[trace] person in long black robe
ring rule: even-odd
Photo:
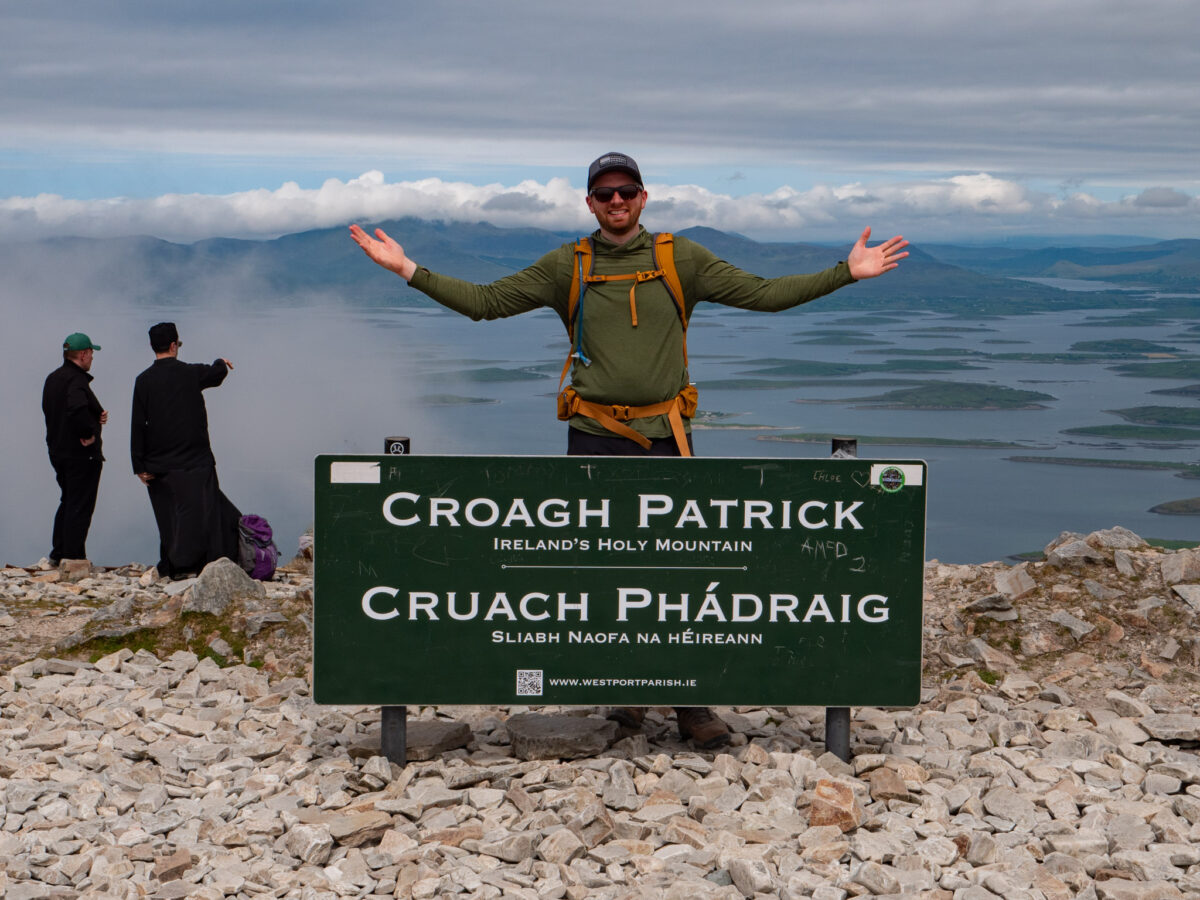
[[[210,364],[186,363],[177,358],[181,344],[174,323],[159,323],[150,329],[151,348],[155,351],[155,362],[135,379],[131,420],[131,455],[134,472],[147,486],[160,537],[159,574],[175,578],[197,574],[207,563],[222,557],[237,560],[237,526],[241,513],[221,491],[209,438],[207,412],[202,391],[222,384],[233,365],[220,357]]]

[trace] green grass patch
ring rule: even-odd
[[[163,659],[180,650],[190,651],[200,658],[210,658],[220,667],[242,664],[247,639],[242,633],[232,628],[227,620],[215,615],[196,612],[184,612],[170,625],[160,628],[148,628],[117,636],[99,635],[73,648],[71,654],[86,658],[92,663],[124,647],[134,651],[145,650]],[[216,637],[222,638],[231,649],[227,658],[207,645]],[[261,667],[262,661],[249,663],[256,667]]]
[[[157,656],[162,636],[159,629],[143,629],[118,637],[108,636],[96,637],[74,648],[73,652],[84,654],[91,664],[106,656],[123,648],[127,648],[134,652],[145,650]]]
[[[1171,550],[1188,549],[1197,547],[1200,541],[1172,540],[1164,539],[1146,538],[1147,543],[1155,547]]]

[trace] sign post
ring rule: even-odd
[[[848,762],[850,757],[850,710],[848,706],[826,707],[825,718],[825,748],[844,762]],[[831,455],[835,458],[857,458],[857,438],[832,438]]]
[[[381,754],[391,762],[403,767],[407,761],[407,706],[384,705],[381,709]],[[384,454],[395,455],[408,455],[411,451],[410,439],[405,436],[390,436],[385,438]]]
[[[736,705],[908,706],[920,700],[926,466],[920,461],[587,457],[322,456],[316,458],[316,578],[314,696],[319,703],[375,704]]]

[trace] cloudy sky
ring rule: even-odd
[[[268,0],[67,0],[0,5],[0,241],[63,234],[148,234],[184,241],[215,235],[264,237],[316,227],[405,215],[573,229],[588,227],[582,184],[588,160],[613,148],[638,158],[650,192],[647,225],[675,229],[700,223],[770,239],[829,240],[852,237],[864,224],[919,240],[994,238],[1018,233],[1200,237],[1200,57],[1193,4],[1184,0],[839,0],[746,0],[657,0],[616,13],[594,5],[532,0],[343,3]]]

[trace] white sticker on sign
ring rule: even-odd
[[[377,484],[381,483],[380,467],[378,462],[352,461],[335,461],[331,463],[330,476],[330,484]]]
[[[919,465],[882,463],[872,465],[870,475],[870,484],[882,487],[886,490],[894,491],[906,486],[919,486],[923,484],[923,467]]]

